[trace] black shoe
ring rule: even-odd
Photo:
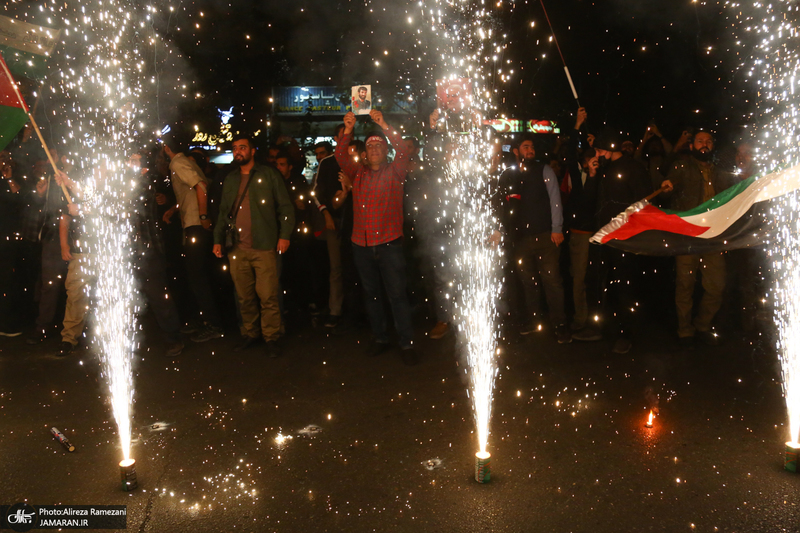
[[[705,332],[698,332],[698,335],[702,342],[709,346],[718,346],[721,342],[721,337],[716,331],[712,330]]]
[[[193,342],[207,342],[207,341],[223,337],[224,332],[222,328],[211,326],[206,326],[194,335],[190,337]]]
[[[559,344],[566,344],[572,342],[572,336],[570,330],[566,324],[561,324],[556,329],[556,334],[557,340]]]
[[[46,337],[43,331],[37,331],[26,338],[26,344],[31,345],[37,345],[43,342]]]
[[[168,343],[164,355],[166,357],[176,357],[181,354],[185,346],[181,340],[176,342]]]
[[[234,351],[239,352],[249,349],[258,344],[262,341],[262,337],[251,337],[245,336],[240,344],[237,345],[234,349]]]
[[[270,358],[278,358],[281,354],[280,350],[278,346],[277,341],[266,341],[266,347],[265,354]]]
[[[370,345],[367,350],[366,355],[370,357],[375,357],[389,350],[390,346],[389,343],[385,343],[373,341]]]
[[[572,334],[572,339],[583,342],[587,342],[598,341],[602,339],[602,335],[599,330],[595,329],[591,326],[587,326],[582,329]]]
[[[416,351],[413,347],[409,347],[402,350],[402,359],[404,364],[408,366],[413,366],[419,363],[419,359],[418,355]]]
[[[66,341],[62,341],[59,350],[55,355],[62,357],[67,356],[75,350],[76,346]]]
[[[320,315],[321,314],[321,310],[320,309],[316,304],[312,303],[308,305],[308,308],[309,312],[312,317],[315,317]]]
[[[340,320],[340,316],[336,315],[329,315],[325,321],[324,323],[324,327],[327,328],[333,329],[337,327],[338,327]]]
[[[612,352],[618,354],[625,354],[629,352],[632,346],[632,344],[630,340],[624,337],[619,337],[612,348]]]

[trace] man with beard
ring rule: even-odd
[[[680,345],[689,347],[693,344],[696,331],[705,343],[716,346],[719,342],[719,336],[712,328],[712,322],[722,303],[726,274],[724,254],[720,253],[676,256],[676,292],[675,296],[678,318],[678,333]],[[662,185],[669,194],[671,210],[679,211],[690,210],[707,201],[731,185],[730,175],[717,168],[713,162],[714,138],[709,132],[700,131],[695,134],[691,147],[690,157],[678,161],[674,163]],[[693,301],[697,272],[702,269],[702,285],[704,291],[696,317],[692,320]]]
[[[529,316],[519,334],[526,335],[540,329],[539,319],[540,303],[540,282],[543,286],[551,321],[556,328],[556,336],[559,343],[569,343],[572,339],[566,321],[563,285],[559,269],[559,246],[564,240],[562,229],[563,218],[560,192],[557,178],[551,167],[535,161],[535,150],[532,135],[528,134],[523,136],[513,150],[518,162],[518,167],[509,169],[501,175],[499,182],[500,217],[513,249],[514,263],[524,288],[525,302]],[[494,232],[493,242],[500,242],[500,232]]]
[[[256,164],[254,158],[256,150],[249,137],[240,136],[233,141],[233,156],[239,168],[231,172],[224,180],[219,216],[214,229],[213,253],[219,258],[223,257],[223,245],[227,226],[235,227],[237,236],[236,243],[228,252],[231,274],[239,300],[243,326],[244,341],[236,350],[243,350],[258,344],[262,337],[267,344],[266,355],[274,358],[279,356],[277,341],[283,330],[279,304],[277,254],[288,250],[295,221],[294,209],[281,175],[274,167]],[[259,331],[259,312],[258,299],[260,303],[261,326]]]

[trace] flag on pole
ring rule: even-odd
[[[57,30],[47,27],[35,25],[4,16],[0,16],[0,53],[5,59],[10,70],[14,75],[34,79],[43,79],[46,74],[46,61],[58,42],[61,30]]]
[[[781,223],[771,211],[777,208],[800,188],[800,164],[764,176],[748,178],[724,191],[692,210],[680,212],[661,209],[644,200],[635,203],[598,231],[590,240],[597,244],[605,244],[621,250],[638,254],[661,256],[711,253],[766,244],[776,233]],[[783,204],[784,208],[793,209],[787,204]]]
[[[0,55],[0,150],[4,149],[18,133],[28,120],[28,108],[16,89],[14,81],[7,65]]]

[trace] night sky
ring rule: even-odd
[[[423,16],[417,2],[402,0],[300,0],[294,3],[275,0],[199,0],[192,2],[153,3],[158,11],[147,30],[161,42],[145,54],[158,81],[157,122],[164,123],[182,118],[212,132],[219,122],[215,108],[234,106],[246,128],[256,129],[270,111],[268,99],[272,86],[372,84],[386,92],[409,85],[420,100],[423,117],[433,108],[434,80],[441,73],[430,49]],[[655,120],[667,137],[674,140],[685,126],[712,128],[723,138],[736,139],[743,133],[753,89],[738,69],[747,57],[746,43],[735,46],[733,10],[718,2],[615,0],[592,2],[585,0],[545,1],[548,12],[580,97],[589,114],[588,130],[599,131],[606,124],[638,141],[649,120]],[[495,77],[498,111],[511,118],[552,119],[569,128],[576,106],[539,0],[505,2],[496,10],[495,23],[504,50]],[[45,24],[35,2],[15,2],[5,7],[7,13],[32,22]],[[57,53],[53,63],[64,59]]]

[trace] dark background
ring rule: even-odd
[[[158,9],[143,31],[158,42],[144,51],[150,75],[158,79],[151,121],[160,125],[182,119],[213,133],[220,122],[215,108],[235,106],[235,128],[253,130],[264,127],[270,111],[269,98],[272,86],[373,84],[386,94],[409,85],[419,98],[421,117],[433,109],[434,79],[441,74],[432,50],[427,21],[415,0],[301,0],[294,2],[274,0],[201,0],[152,4]],[[548,1],[546,5],[554,30],[576,86],[580,100],[589,113],[588,129],[598,131],[606,124],[638,141],[649,121],[654,119],[668,139],[674,140],[686,126],[711,128],[730,141],[745,135],[753,91],[738,67],[748,61],[750,46],[741,38],[737,11],[718,2],[614,0],[595,2],[584,0]],[[500,34],[502,72],[495,72],[498,112],[513,118],[552,119],[569,128],[577,104],[573,98],[541,4],[536,0],[507,2],[495,10],[494,23]],[[6,13],[34,23],[47,24],[48,10],[39,11],[40,2],[16,2],[5,5]],[[60,16],[76,16],[79,3],[43,3]],[[52,60],[50,82],[56,78],[69,43]],[[499,75],[512,71],[509,81],[502,82]]]

